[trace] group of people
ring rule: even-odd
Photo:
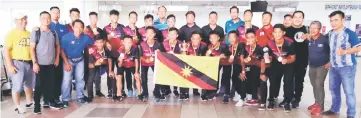
[[[209,12],[209,24],[201,28],[195,22],[195,12],[189,10],[185,15],[187,24],[178,29],[175,26],[177,17],[171,14],[166,16],[167,8],[162,6],[158,8],[158,20],[148,13],[144,18],[145,27],[137,27],[138,14],[134,11],[129,13],[129,26],[118,24],[119,14],[118,10],[111,10],[109,14],[110,24],[101,29],[97,25],[99,15],[95,12],[89,12],[90,25],[86,26],[80,18],[80,11],[76,8],[70,9],[71,24],[59,24],[60,11],[59,7],[51,7],[50,12],[42,11],[39,16],[41,26],[33,28],[31,33],[25,30],[27,23],[27,16],[21,13],[15,16],[16,28],[9,32],[5,40],[5,49],[7,68],[12,75],[12,96],[16,106],[15,112],[24,113],[20,105],[20,93],[25,85],[27,108],[33,108],[32,93],[34,87],[34,113],[41,114],[40,100],[43,95],[43,108],[59,109],[68,107],[71,97],[72,85],[76,91],[77,103],[84,104],[92,101],[94,97],[93,84],[95,85],[95,95],[101,97],[106,96],[100,92],[101,75],[106,73],[107,77],[108,97],[116,101],[120,101],[126,97],[136,96],[140,101],[147,101],[149,96],[148,83],[148,69],[154,70],[155,53],[159,51],[174,54],[220,57],[219,67],[220,75],[218,90],[192,90],[193,96],[200,96],[202,101],[211,100],[218,96],[223,96],[222,102],[226,104],[232,99],[239,102],[235,106],[254,105],[260,110],[272,110],[276,108],[276,102],[279,95],[282,77],[284,88],[284,100],[277,105],[283,107],[285,112],[290,112],[292,108],[299,107],[303,90],[303,84],[307,68],[309,66],[309,75],[313,88],[315,103],[308,107],[312,114],[333,115],[339,113],[341,104],[340,85],[342,84],[348,108],[347,112],[348,118],[354,118],[356,111],[356,102],[354,90],[354,84],[356,69],[356,59],[355,54],[361,50],[361,44],[355,32],[344,27],[345,15],[342,11],[334,11],[329,16],[332,30],[325,35],[320,33],[322,25],[319,21],[313,21],[307,28],[303,23],[305,15],[302,11],[296,11],[292,14],[285,14],[283,24],[272,25],[272,13],[266,11],[262,15],[262,28],[251,24],[253,14],[251,10],[244,11],[243,21],[238,15],[240,11],[235,5],[229,9],[231,18],[225,25],[225,30],[217,24],[218,15],[216,11]],[[180,100],[189,100],[189,88],[155,84],[153,94],[156,101],[165,100],[171,93]],[[329,84],[332,97],[332,105],[330,110],[324,111],[324,82],[328,72],[330,73]],[[189,45],[185,50],[182,45]],[[87,96],[82,92],[87,89]],[[268,96],[268,105],[265,104]],[[267,81],[271,84],[268,88]],[[125,85],[127,89],[126,95]]]

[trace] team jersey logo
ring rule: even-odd
[[[301,37],[305,34],[302,32],[297,32],[294,37],[295,41],[299,42],[303,42],[305,40]]]

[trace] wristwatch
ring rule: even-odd
[[[261,72],[260,75],[265,75],[265,73],[263,72]]]

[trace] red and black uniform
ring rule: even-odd
[[[243,83],[241,84],[246,85],[242,90],[241,96],[246,96],[246,94],[252,94],[252,99],[254,100],[258,100],[258,89],[260,81],[260,77],[261,65],[263,59],[263,55],[264,55],[263,49],[261,46],[257,45],[255,47],[251,47],[251,45],[247,45],[246,47],[245,45],[245,50],[242,55],[244,56],[245,70],[247,79],[244,81],[241,82]],[[246,59],[249,58],[251,59],[247,62]],[[266,93],[265,93],[266,95],[268,94]]]
[[[100,70],[103,68],[105,68],[109,73],[108,66],[108,61],[110,58],[110,52],[104,48],[103,51],[98,51],[96,46],[92,45],[94,46],[89,46],[88,50],[89,54],[88,58],[89,62],[83,65],[93,64],[95,66],[94,68],[89,68],[89,74],[87,82],[87,86],[88,94],[89,98],[93,98],[93,83],[95,83],[95,87],[97,92],[100,92],[101,76]],[[99,60],[103,60],[100,66],[96,66],[95,65],[95,63]],[[109,84],[107,85],[111,86],[110,81],[106,83]],[[111,87],[114,89],[115,85]]]
[[[239,36],[239,42],[242,43],[246,43],[246,31],[249,29],[251,29],[255,32],[260,29],[256,26],[252,25],[252,27],[250,28],[246,28],[245,26],[241,26],[237,28],[237,31],[239,35],[238,38]]]
[[[162,32],[162,34],[164,41],[168,40],[168,29],[160,31]]]
[[[275,42],[275,40],[271,40],[268,42],[268,46],[267,46],[270,52],[270,56],[272,56],[271,68],[270,85],[270,90],[269,101],[273,102],[279,91],[280,86],[282,77],[284,78],[283,83],[284,81],[284,94],[285,98],[284,100],[288,105],[292,99],[293,93],[293,88],[294,84],[293,80],[294,68],[294,64],[287,64],[283,65],[281,62],[281,59],[285,59],[290,57],[291,55],[295,55],[295,49],[294,44],[292,40],[286,37],[284,37],[284,42],[282,46],[278,47]]]
[[[126,74],[125,79],[123,79],[123,85],[126,78],[127,86],[127,90],[129,91],[133,91],[132,80],[132,75],[136,74],[135,73],[136,65],[135,66],[136,60],[140,59],[139,58],[139,54],[138,49],[136,45],[133,45],[129,51],[127,52],[125,52],[124,46],[121,46],[118,50],[118,54],[119,52],[120,56],[123,56],[122,66],[118,68],[117,73],[119,75],[124,75],[124,71]],[[124,90],[124,85],[122,89]],[[130,94],[129,96],[131,96]]]
[[[177,40],[176,44],[173,46],[170,45],[170,40],[164,40],[162,44],[164,48],[164,51],[171,54],[181,54],[181,50],[180,46],[183,44],[178,40]],[[170,94],[171,93],[170,86],[164,85],[162,85],[164,89],[166,92],[166,94]],[[175,91],[179,88],[175,86],[174,85],[174,89]],[[162,31],[166,31],[168,30],[164,30]]]
[[[157,29],[154,30],[156,30],[155,34],[156,32],[155,40],[156,40],[161,43],[162,43],[165,38],[163,38],[163,35],[161,31]],[[143,28],[139,28],[139,33],[141,36],[144,42],[145,40],[146,42],[146,27],[141,27]]]
[[[131,27],[127,26],[123,28],[123,30],[125,34],[125,35],[132,36],[132,37],[136,36],[138,40],[134,40],[134,37],[133,40],[134,45],[140,45],[140,44],[143,40],[142,36],[139,32],[139,28],[135,27],[137,28],[133,29]]]
[[[140,45],[139,54],[140,52],[141,67],[141,71],[142,87],[143,91],[142,95],[143,97],[147,97],[149,96],[148,89],[148,70],[150,67],[153,71],[154,72],[155,51],[160,50],[158,51],[163,51],[163,49],[162,44],[157,41],[155,41],[153,45],[150,45],[146,42],[148,41],[143,41]],[[161,86],[157,84],[155,84],[155,87],[153,93],[155,97],[160,97],[161,95]]]
[[[107,40],[110,44],[112,48],[111,49],[110,53],[110,57],[112,60],[112,69],[114,72],[114,67],[117,67],[118,69],[117,59],[118,61],[119,54],[117,50],[118,50],[122,43],[121,43],[123,39],[124,35],[123,27],[124,27],[122,24],[118,24],[116,28],[112,28],[111,25],[111,23],[103,28],[103,32],[104,31],[106,35],[113,35],[114,38],[109,39]],[[112,87],[108,85],[108,93],[110,92],[111,88]],[[112,81],[114,80],[109,77],[108,75],[107,80]],[[115,92],[116,93],[114,90],[113,93]]]
[[[237,46],[230,45],[228,49],[232,56],[233,54],[234,58],[233,60],[234,60],[232,64],[233,68],[232,77],[232,89],[233,89],[240,95],[241,95],[241,98],[245,98],[245,96],[242,96],[242,90],[244,90],[244,88],[242,89],[243,86],[241,82],[242,82],[239,78],[239,76],[242,71],[242,67],[240,59],[240,57],[244,51],[244,49],[245,45],[242,43],[238,43]],[[226,84],[228,84],[227,82]],[[228,90],[227,88],[226,90]]]
[[[187,55],[201,56],[205,56],[206,52],[207,52],[208,48],[207,44],[203,42],[201,42],[198,47],[194,47],[191,42],[190,44],[189,42],[189,46],[187,51]],[[180,93],[183,94],[189,95],[189,88],[180,88]],[[198,89],[193,89],[193,92],[197,91],[198,93]]]
[[[229,89],[226,89],[225,93],[226,95],[230,95],[230,90],[229,92],[230,87],[230,83],[231,73],[232,67],[228,60],[230,55],[229,49],[227,45],[223,43],[219,43],[219,46],[215,46],[211,44],[208,46],[208,50],[212,51],[211,52],[210,56],[221,56],[219,55],[223,54],[227,57],[225,58],[221,58],[219,64],[220,64],[219,68],[219,72],[222,68],[223,70],[222,75],[221,80],[222,78],[222,86]],[[212,91],[207,91],[207,94],[213,94],[209,96],[212,96],[218,91],[216,90],[210,90]],[[219,86],[219,81],[217,85]],[[219,80],[219,78],[217,79]],[[217,88],[219,88],[218,86]]]
[[[73,32],[73,29],[71,24],[67,24],[65,25],[68,30],[68,32]]]

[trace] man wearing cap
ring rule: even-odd
[[[15,105],[15,112],[21,114],[26,112],[22,109],[20,105],[20,93],[22,90],[23,86],[25,86],[26,103],[26,108],[31,108],[33,103],[32,102],[32,92],[33,88],[34,74],[32,70],[32,63],[30,55],[30,32],[26,31],[27,20],[27,16],[21,13],[15,14],[14,20],[16,24],[16,28],[12,30],[6,35],[5,42],[5,49],[4,47],[5,58],[7,65],[7,70],[10,72],[12,80],[12,95],[13,101]]]

